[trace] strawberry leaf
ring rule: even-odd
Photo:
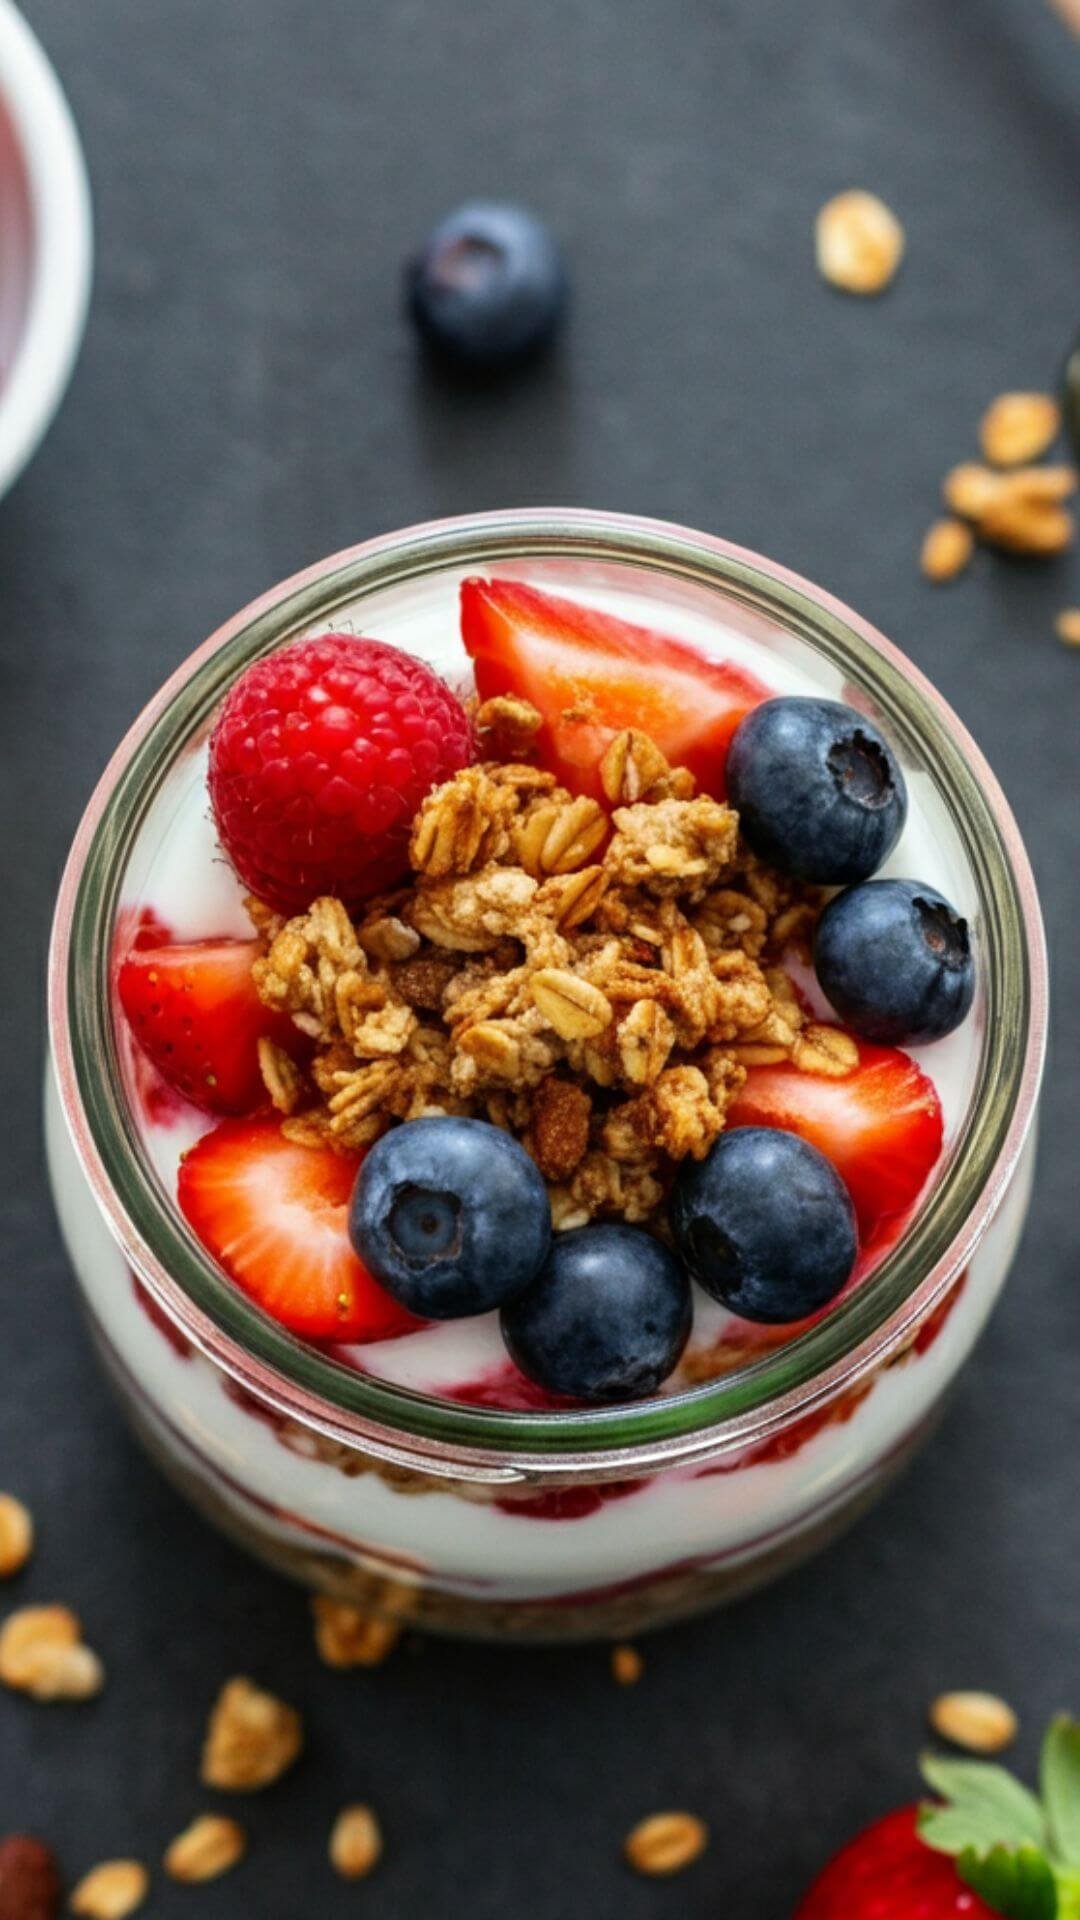
[[[1045,1857],[1036,1847],[1022,1846],[1013,1851],[998,1845],[982,1858],[974,1849],[964,1849],[957,1861],[957,1873],[986,1903],[1007,1920],[1058,1920],[1058,1899],[1054,1875]]]
[[[1045,1738],[1040,1763],[1040,1781],[1053,1852],[1068,1867],[1080,1868],[1080,1722],[1061,1714],[1052,1721]]]
[[[927,1753],[920,1762],[924,1779],[946,1805],[923,1807],[919,1819],[919,1832],[927,1845],[956,1856],[970,1848],[982,1856],[998,1846],[1014,1851],[1027,1846],[1045,1853],[1048,1846],[1047,1826],[1040,1800],[1003,1768],[984,1762],[951,1760]]]

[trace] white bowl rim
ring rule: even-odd
[[[89,300],[92,264],[92,220],[89,184],[80,141],[68,102],[45,52],[12,0],[0,0],[0,90],[26,169],[31,225],[31,274],[25,316],[10,370],[0,391],[0,495],[6,492],[38,447],[55,414],[72,373],[84,329]]]

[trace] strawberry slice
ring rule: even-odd
[[[850,1190],[865,1245],[915,1202],[940,1154],[943,1136],[942,1108],[933,1084],[909,1056],[898,1050],[859,1042],[859,1066],[845,1079],[826,1079],[785,1064],[750,1068],[745,1085],[728,1112],[728,1124],[789,1128],[820,1149],[832,1162]]]
[[[331,1149],[298,1145],[283,1138],[277,1118],[225,1121],[202,1138],[182,1159],[178,1181],[179,1207],[199,1239],[235,1283],[280,1324],[313,1340],[376,1341],[415,1329],[419,1323],[383,1290],[353,1251],[347,1232],[348,1204],[361,1156],[344,1156]]]
[[[469,578],[461,588],[462,641],[474,663],[478,691],[483,699],[513,692],[533,702],[545,719],[537,741],[538,759],[572,791],[604,799],[597,764],[613,734],[632,725],[647,733],[673,764],[689,767],[705,791],[723,798],[725,764],[732,736],[745,713],[768,697],[768,689],[744,669],[710,659],[679,640],[514,581]]]
[[[120,1001],[136,1040],[167,1083],[200,1108],[213,1113],[235,1114],[252,1111],[264,1097],[256,1049],[259,1037],[266,1034],[295,1049],[298,1036],[290,1021],[268,1011],[258,998],[251,975],[252,964],[262,950],[257,942],[225,939],[182,944],[133,947],[120,967],[117,984]]]

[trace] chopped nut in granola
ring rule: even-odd
[[[84,1875],[71,1893],[69,1905],[72,1912],[89,1920],[124,1920],[144,1903],[149,1891],[150,1879],[148,1871],[142,1863],[133,1859],[115,1859],[99,1864]]]
[[[905,248],[905,232],[896,217],[878,197],[866,191],[854,189],[840,193],[823,206],[817,216],[815,231],[817,266],[824,279],[844,291],[861,295],[879,294],[891,282],[899,266]]]
[[[372,1871],[382,1854],[383,1844],[381,1829],[376,1815],[368,1805],[359,1803],[344,1807],[333,1824],[329,1844],[329,1854],[332,1865],[338,1874],[347,1879],[362,1879]]]
[[[552,1075],[541,1082],[533,1099],[525,1142],[546,1180],[559,1183],[568,1180],[576,1170],[588,1149],[592,1105],[587,1089],[557,1075]]]
[[[32,1518],[26,1506],[12,1494],[0,1492],[0,1579],[10,1578],[22,1569],[32,1554],[34,1540],[34,1528]]]
[[[266,1787],[274,1782],[298,1759],[302,1745],[302,1723],[296,1711],[246,1678],[237,1676],[224,1685],[212,1709],[202,1755],[201,1778],[206,1785],[228,1791],[245,1791]]]
[[[244,1828],[232,1818],[216,1814],[205,1814],[198,1817],[172,1841],[165,1853],[163,1863],[166,1873],[177,1882],[195,1884],[218,1878],[238,1863],[246,1851],[247,1839]]]

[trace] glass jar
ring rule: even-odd
[[[831,597],[773,564],[702,534],[650,521],[579,511],[518,511],[447,521],[379,538],[326,561],[269,592],[198,649],[135,723],[104,775],[79,830],[60,890],[50,965],[49,1161],[58,1211],[102,1361],[140,1438],[197,1507],[268,1563],[317,1588],[432,1629],[472,1635],[553,1639],[634,1633],[748,1591],[819,1548],[873,1500],[925,1438],[1002,1285],[1027,1211],[1046,1010],[1045,953],[1033,880],[1013,819],[977,748],[931,685],[885,640]],[[175,816],[220,698],[237,673],[256,657],[305,632],[353,628],[412,645],[452,677],[467,667],[446,612],[462,576],[493,566],[563,590],[647,604],[651,618],[715,647],[718,629],[782,678],[800,673],[876,718],[886,730],[976,936],[980,983],[956,1071],[964,1073],[939,1170],[905,1232],[865,1283],[798,1339],[719,1379],[634,1406],[567,1412],[510,1411],[426,1396],[356,1372],[293,1338],[231,1286],[187,1230],[136,1121],[115,1018],[111,965],[118,925],[137,899],[156,843]]]

